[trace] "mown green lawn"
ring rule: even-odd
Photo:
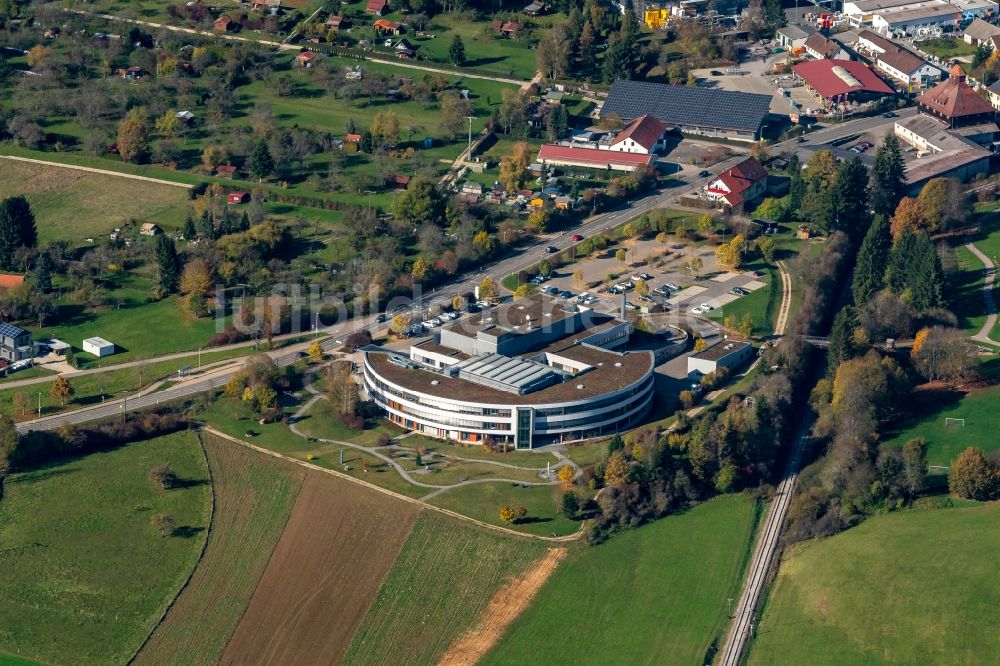
[[[462,486],[448,490],[430,499],[430,503],[491,524],[502,525],[498,517],[499,508],[503,505],[514,507],[522,506],[527,509],[527,518],[520,523],[507,526],[522,532],[547,536],[572,534],[579,529],[581,523],[564,517],[558,509],[562,490],[556,486],[526,486],[504,482],[488,482]]]
[[[356,633],[342,663],[348,665],[399,663],[404,654],[406,664],[435,664],[440,656],[461,633],[475,624],[495,593],[512,578],[524,572],[546,548],[542,543],[490,532],[432,512],[424,512],[418,520]]]
[[[863,524],[827,539],[800,544],[785,556],[749,655],[749,664],[914,664],[987,664],[1000,652],[1000,634],[996,626],[996,609],[1000,603],[1000,587],[996,583],[996,554],[1000,545],[1000,504],[971,507],[904,511],[868,518]]]
[[[125,446],[112,452],[94,454],[37,470],[14,474],[6,480],[0,514],[0,650],[50,663],[95,664],[124,663],[130,657],[195,564],[209,518],[209,479],[204,457],[194,435],[186,432]],[[184,486],[163,491],[147,478],[152,466],[169,462]],[[161,512],[173,516],[176,532],[163,538],[150,519]]]
[[[886,439],[887,443],[903,446],[911,438],[924,437],[928,447],[927,456],[929,464],[947,467],[956,456],[969,446],[975,446],[987,452],[1000,448],[997,430],[1000,425],[997,408],[1000,403],[1000,386],[993,386],[966,394],[955,392],[930,392],[926,395],[915,394],[911,406],[915,418],[904,423],[902,428]],[[945,418],[965,419],[965,426],[945,425]]]
[[[766,336],[773,333],[775,320],[779,311],[782,297],[780,279],[777,268],[767,267],[764,276],[757,279],[766,284],[747,295],[739,297],[735,300],[708,313],[708,318],[721,322],[728,317],[737,323],[748,314],[752,317],[754,336]]]
[[[116,300],[119,294],[123,297],[123,307],[119,310],[115,305],[107,306],[97,311],[83,311],[82,307],[68,303],[68,297],[56,303],[61,306],[58,319],[61,323],[40,328],[28,324],[24,327],[32,333],[34,339],[57,338],[71,344],[75,348],[79,366],[83,368],[135,360],[173,352],[194,351],[206,346],[217,331],[216,320],[212,317],[196,318],[188,312],[178,296],[169,297],[160,301],[146,302],[140,299],[141,290],[124,289],[110,292],[109,297]],[[99,359],[82,351],[83,339],[98,336],[116,344],[116,354]]]
[[[482,665],[543,663],[562,664],[709,664],[715,643],[721,639],[727,624],[727,598],[738,596],[741,570],[748,556],[757,509],[755,501],[741,496],[726,496],[711,500],[680,515],[672,516],[612,538],[599,546],[574,549],[545,585],[533,603],[483,661]]]
[[[955,247],[955,252],[958,263],[958,270],[952,277],[948,297],[950,308],[958,317],[958,325],[967,335],[973,335],[981,329],[986,319],[986,308],[983,294],[984,276],[982,262],[963,246]]]

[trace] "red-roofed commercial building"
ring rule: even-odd
[[[599,148],[613,151],[646,154],[652,154],[658,151],[662,146],[667,129],[665,124],[651,115],[644,115],[635,119],[623,129],[607,144],[602,144]]]
[[[994,108],[987,100],[980,96],[966,83],[964,71],[957,63],[952,68],[949,78],[918,97],[916,101],[920,111],[945,123],[951,128],[969,126],[994,121]]]
[[[581,148],[549,144],[541,146],[536,160],[547,165],[583,167],[597,169],[607,169],[621,171],[632,171],[643,165],[648,165],[653,161],[653,156],[649,154],[622,152],[589,148]]]
[[[827,101],[836,102],[849,100],[862,101],[894,93],[893,89],[864,64],[856,61],[832,60],[818,60],[803,62],[793,66],[791,71],[815,93]]]
[[[705,198],[722,203],[734,208],[738,208],[763,196],[766,190],[768,174],[762,165],[753,157],[749,157],[736,165],[722,172],[705,186],[704,191]]]

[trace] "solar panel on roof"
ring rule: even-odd
[[[624,119],[632,119],[648,113],[669,125],[750,132],[758,131],[769,112],[771,98],[767,95],[712,89],[665,85],[650,82],[620,80],[615,82],[602,108],[601,115],[605,116],[614,113]]]
[[[16,337],[23,334],[24,330],[18,327],[8,323],[0,323],[0,336],[7,337]]]

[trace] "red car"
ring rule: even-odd
[[[572,241],[577,242],[582,241],[584,237],[580,234],[576,234],[572,236]]]

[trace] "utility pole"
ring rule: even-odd
[[[468,140],[467,157],[467,161],[471,162],[472,160],[471,146],[472,134],[472,122],[474,118],[473,116],[466,116],[467,120],[469,121],[468,130]]]
[[[40,419],[41,415],[41,392],[38,392],[38,416]]]
[[[201,356],[202,350],[201,346],[198,351],[198,367],[199,371],[201,369],[202,361]]]

